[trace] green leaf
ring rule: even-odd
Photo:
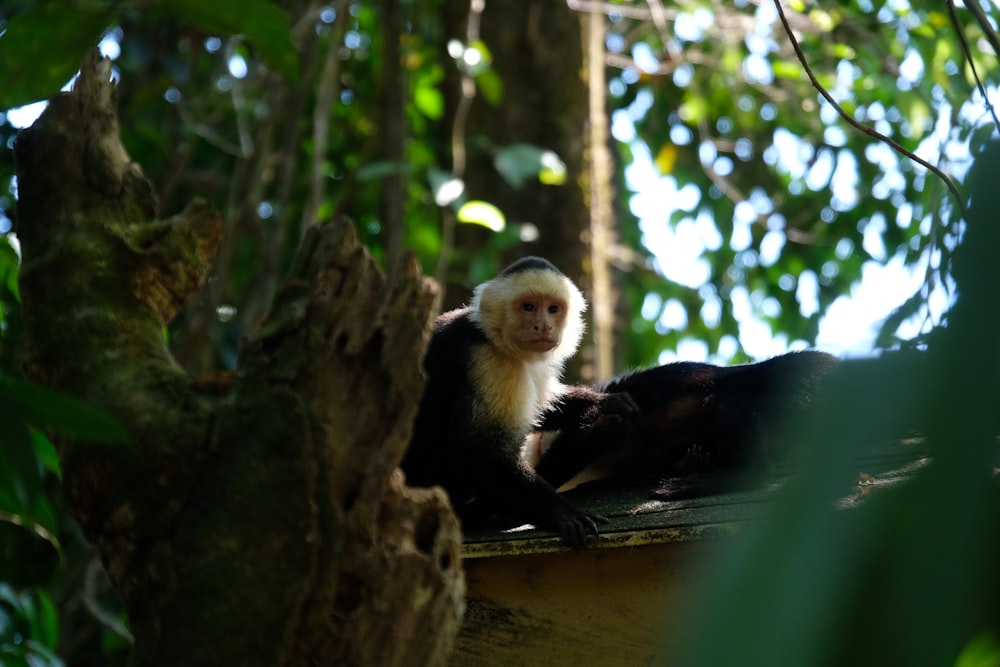
[[[30,619],[31,638],[45,649],[55,650],[58,640],[58,617],[55,606],[48,594],[40,589],[35,589],[33,593],[34,601],[34,612]]]
[[[955,662],[955,667],[996,667],[1000,662],[1000,644],[995,633],[987,630],[970,640],[962,650]]]
[[[413,74],[413,101],[418,110],[432,120],[440,120],[444,111],[444,98],[439,86],[444,79],[444,69],[439,66],[421,68]]]
[[[532,144],[518,143],[498,149],[495,154],[493,162],[497,171],[506,182],[516,189],[522,187],[525,181],[538,175],[541,165],[541,157],[545,150]]]
[[[538,174],[539,181],[547,185],[562,185],[566,179],[566,165],[554,151],[545,151],[541,157],[541,165]]]
[[[264,63],[291,81],[297,81],[299,74],[298,55],[293,44],[288,19],[275,3],[266,0],[166,0],[166,4],[180,19],[191,22],[205,30],[222,36],[243,35],[253,44]]]
[[[111,22],[113,15],[108,9],[101,11],[84,11],[64,2],[42,2],[33,4],[28,10],[12,19],[0,39],[0,109],[17,107],[53,96],[74,76],[87,51],[97,45],[103,32]]]
[[[991,123],[985,123],[973,132],[969,142],[969,151],[973,156],[978,155],[992,138],[996,132],[996,127]]]
[[[802,75],[802,70],[801,65],[790,61],[777,60],[772,63],[772,68],[775,76],[779,78],[796,79],[800,78]]]
[[[19,262],[17,254],[11,245],[7,236],[0,237],[0,290],[4,289],[12,295],[20,303],[19,287],[17,278],[19,269]]]
[[[58,455],[54,446],[47,436],[37,429],[30,429],[30,435],[37,460],[42,467],[59,478],[61,478],[61,468],[59,462]]]
[[[410,164],[390,161],[380,161],[367,164],[359,168],[356,175],[359,182],[367,182],[376,180],[399,174],[407,175],[410,171]]]
[[[552,151],[528,143],[517,143],[498,149],[494,156],[494,166],[507,183],[516,189],[522,187],[525,181],[531,178],[536,178],[543,183],[553,185],[560,185],[565,181],[566,171],[565,163]]]
[[[127,433],[115,420],[100,410],[63,394],[4,375],[0,375],[0,402],[18,416],[22,424],[50,428],[77,439],[89,441],[123,442],[128,439]]]
[[[488,70],[492,64],[492,54],[484,42],[480,40],[476,40],[467,46],[464,50],[458,64],[469,75],[473,77],[477,77]]]
[[[478,89],[486,101],[493,106],[499,105],[503,98],[503,82],[493,69],[486,69],[475,77],[475,81]]]
[[[53,508],[43,491],[41,474],[27,427],[12,408],[0,397],[0,421],[5,425],[0,440],[0,517],[32,530],[50,542],[58,549],[58,525]]]
[[[506,220],[502,212],[495,206],[486,202],[478,200],[474,200],[466,203],[460,208],[457,214],[457,218],[460,222],[480,225],[488,228],[496,232],[500,232],[505,228]]]
[[[4,427],[0,441],[0,512],[6,512],[16,517],[29,516],[34,499],[41,493],[41,479],[27,425],[21,422],[9,405],[0,400],[0,418],[3,418]]]
[[[436,88],[426,86],[416,87],[414,94],[414,103],[419,111],[432,120],[440,120],[443,115],[444,107],[444,98],[440,91]]]

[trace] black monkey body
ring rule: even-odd
[[[562,386],[560,378],[565,360],[575,352],[583,330],[582,313],[585,308],[583,297],[573,283],[546,260],[530,257],[514,263],[494,279],[477,287],[470,305],[438,316],[424,362],[427,382],[414,427],[414,434],[402,464],[408,483],[417,486],[443,485],[465,527],[481,517],[497,514],[558,532],[573,548],[583,549],[587,532],[596,532],[595,517],[577,511],[520,457],[524,439],[535,429],[566,428],[582,420],[587,411],[600,410],[611,422],[631,405],[589,388]]]
[[[605,424],[599,414],[568,429],[561,429],[547,446],[536,467],[536,473],[558,488],[589,466],[592,477],[652,477],[669,480],[657,492],[664,496],[698,495],[727,488],[731,483],[741,481],[741,473],[748,470],[763,470],[784,454],[774,450],[779,440],[776,432],[785,422],[812,406],[818,398],[823,378],[839,364],[835,357],[815,350],[791,353],[753,364],[725,367],[704,363],[678,362],[628,374],[612,380],[599,390],[606,392],[627,392],[640,410],[624,429],[618,420]]]

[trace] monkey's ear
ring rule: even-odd
[[[471,310],[470,317],[473,321],[478,323],[481,329],[488,334],[492,331],[502,329],[505,318],[505,314],[503,310],[504,302],[504,294],[499,290],[492,280],[476,287],[470,304]]]

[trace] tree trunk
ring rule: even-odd
[[[486,2],[481,18],[480,35],[493,56],[492,66],[503,83],[503,101],[493,106],[480,95],[475,98],[467,118],[466,144],[469,148],[464,178],[469,199],[484,199],[502,209],[509,222],[535,224],[539,233],[536,241],[519,245],[499,265],[530,252],[548,258],[580,286],[592,307],[600,298],[609,300],[601,307],[614,309],[604,253],[596,257],[603,263],[595,268],[592,252],[594,215],[606,238],[615,226],[609,201],[614,173],[608,166],[608,134],[603,92],[603,48],[595,55],[589,41],[594,30],[603,32],[603,15],[592,18],[570,9],[564,0],[545,0],[537,2]],[[502,179],[493,164],[495,149],[522,142],[555,152],[566,166],[566,178],[562,185],[549,185],[530,180],[517,189]],[[611,373],[607,359],[614,342],[608,338],[609,328],[606,317],[598,319],[599,327],[589,326],[579,354],[569,361],[568,376],[591,382]],[[446,20],[450,37],[465,41],[470,0],[449,0]],[[463,225],[456,244],[471,251],[484,243],[481,229]],[[453,95],[461,88],[454,71],[447,90]],[[456,290],[450,305],[467,297],[467,290]],[[458,102],[450,100],[448,118],[452,123]],[[606,352],[595,351],[595,342],[600,342]]]
[[[433,664],[444,662],[459,624],[464,596],[459,527],[441,490],[409,490],[395,470],[407,443],[423,381],[418,362],[426,342],[433,289],[419,278],[413,260],[387,283],[345,221],[318,227],[308,233],[267,317],[241,350],[238,371],[229,377],[192,380],[173,361],[163,340],[163,328],[204,279],[220,240],[221,220],[205,203],[194,202],[176,218],[156,221],[152,190],[119,141],[109,63],[93,53],[71,92],[57,96],[39,120],[19,136],[15,148],[23,261],[20,277],[32,377],[106,409],[131,433],[128,445],[65,442],[61,449],[64,487],[75,515],[100,552],[109,574],[125,603],[135,638],[135,665]]]

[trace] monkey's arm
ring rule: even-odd
[[[603,454],[619,445],[631,430],[633,419],[638,418],[639,407],[627,391],[606,392],[586,387],[568,387],[560,400],[543,417],[539,431],[558,431],[557,435],[542,435],[547,439],[551,438],[550,447],[544,452],[535,468],[535,473],[557,489]]]
[[[587,534],[597,534],[597,523],[605,520],[601,517],[593,516],[576,510],[545,481],[519,458],[520,437],[498,424],[482,425],[464,417],[466,413],[456,416],[452,426],[453,440],[458,445],[451,453],[451,468],[475,497],[474,502],[455,508],[465,523],[485,514],[495,514],[530,523],[541,529],[556,531],[568,545],[578,551],[585,548]]]
[[[561,395],[542,416],[537,430],[550,431],[581,426],[587,428],[599,421],[611,422],[615,421],[626,422],[634,412],[638,412],[639,408],[627,391],[606,392],[583,386],[565,386]]]

